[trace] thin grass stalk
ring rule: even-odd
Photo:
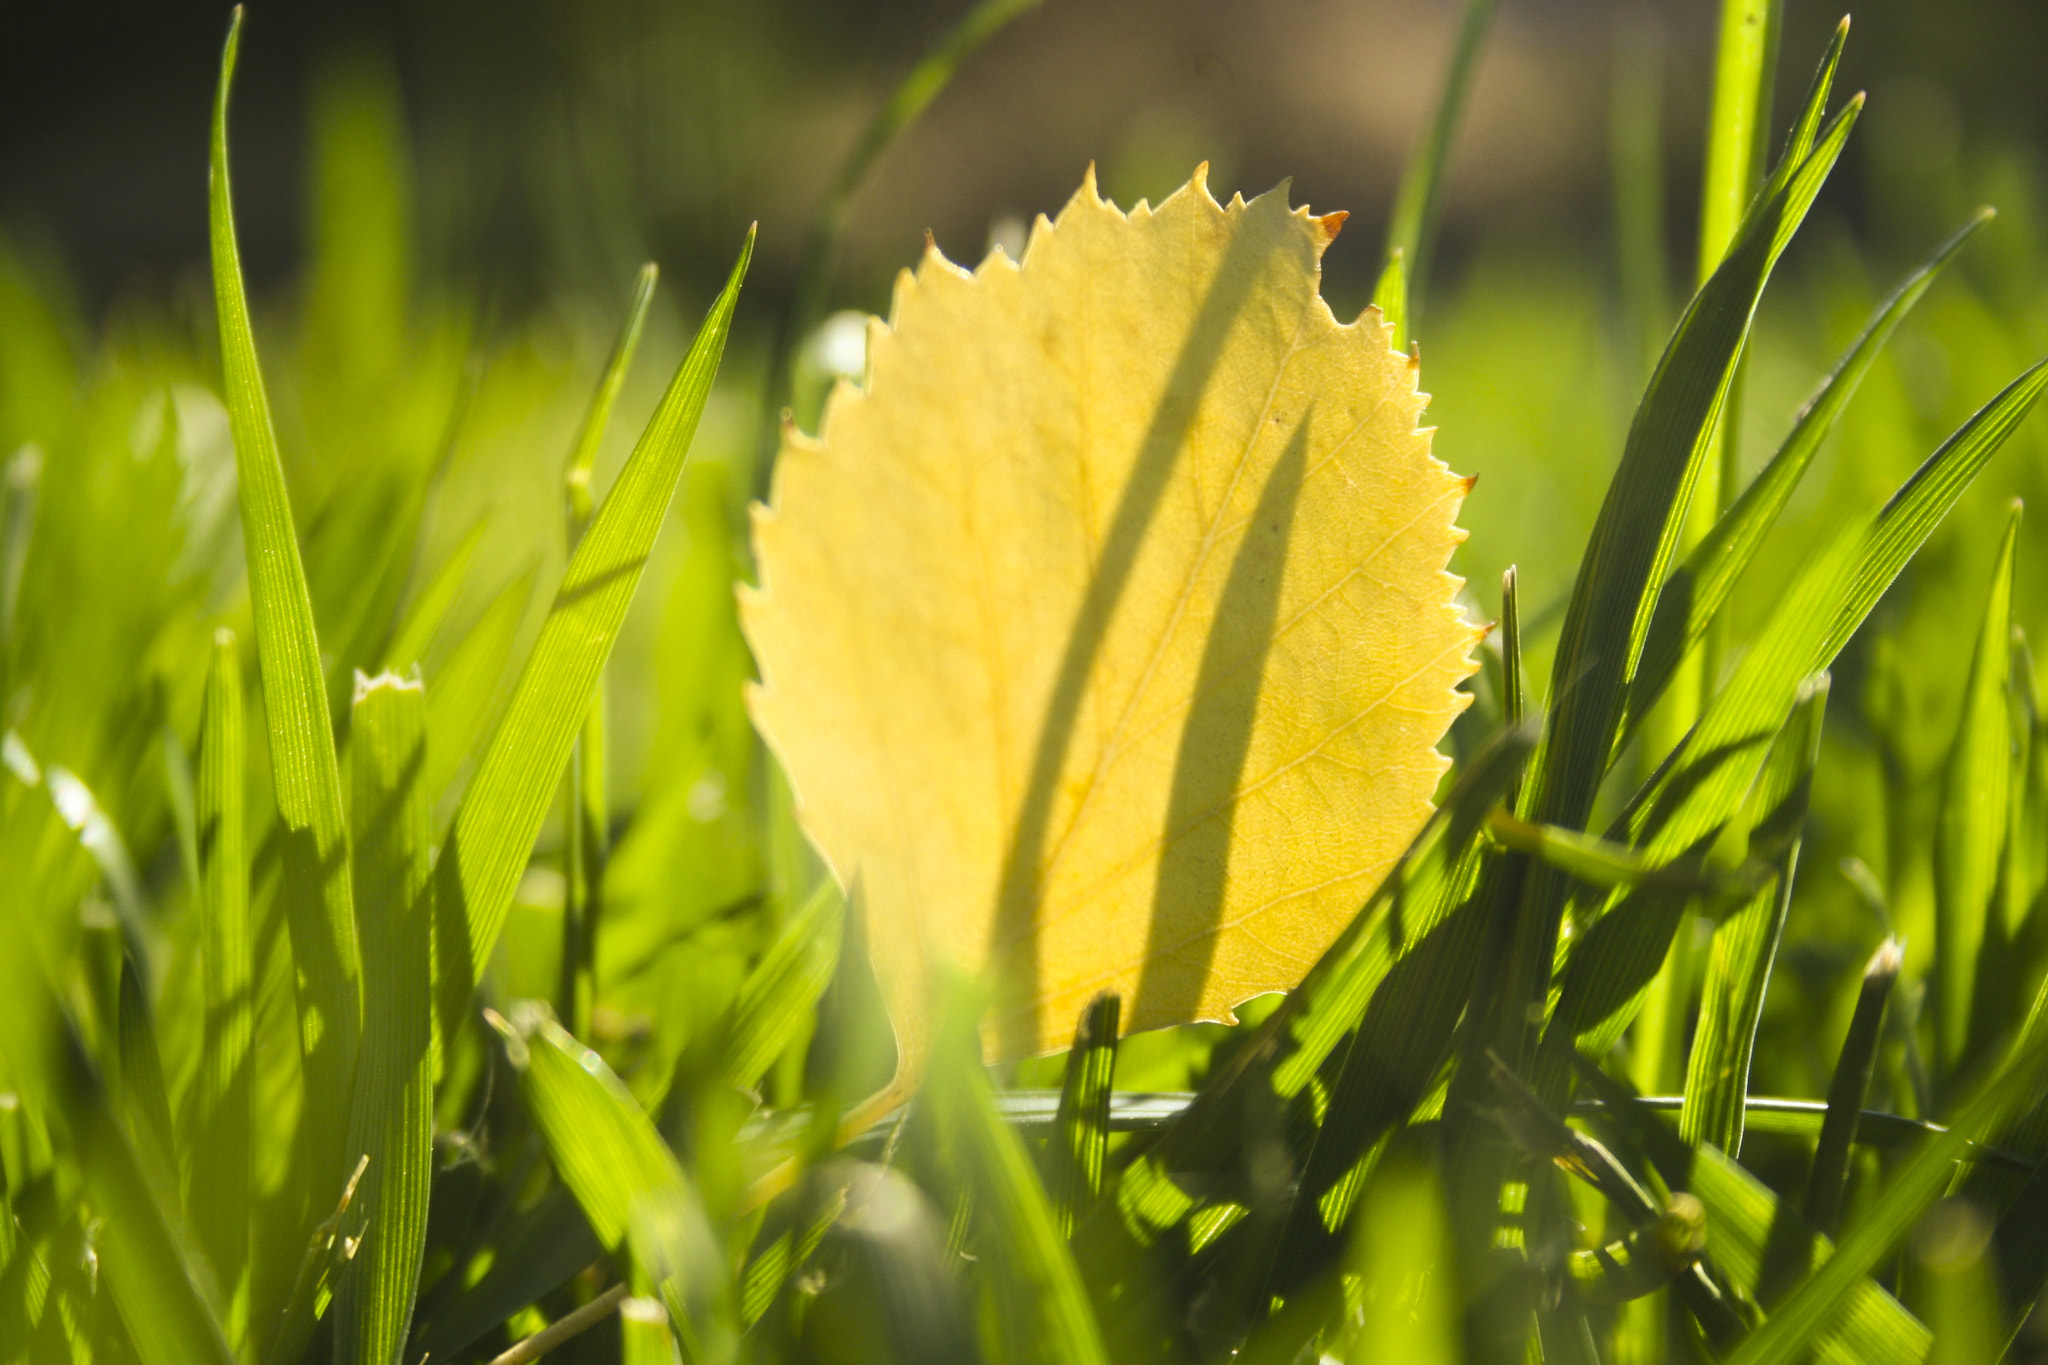
[[[779,322],[767,370],[771,393],[752,489],[755,500],[768,501],[781,417],[794,400],[794,366],[798,348],[823,318],[845,225],[852,204],[874,167],[898,136],[943,92],[965,61],[1018,17],[1036,8],[1043,0],[980,0],[900,82],[856,141],[812,214],[789,303]]]
[[[1405,351],[1414,336],[1426,282],[1429,252],[1436,225],[1451,148],[1468,105],[1471,85],[1497,5],[1497,0],[1466,0],[1438,99],[1404,172],[1389,225],[1383,269],[1374,297],[1395,329],[1393,345]]]
[[[595,993],[595,963],[604,870],[610,852],[605,744],[606,688],[600,673],[588,713],[571,753],[566,783],[565,882],[558,1015],[577,1037],[589,1036]],[[565,467],[564,486],[567,548],[573,555],[595,513],[591,485],[595,462],[613,410],[641,338],[659,277],[658,265],[650,261],[641,267],[624,325],[618,335]]]
[[[1834,1237],[1846,1193],[1852,1152],[1883,1039],[1886,1011],[1902,965],[1903,943],[1888,936],[1867,963],[1851,1022],[1830,1081],[1827,1112],[1816,1145],[1803,1199],[1803,1214],[1817,1232]]]

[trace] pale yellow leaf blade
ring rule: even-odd
[[[871,323],[868,383],[834,393],[818,440],[791,435],[781,453],[772,508],[756,509],[755,541],[762,586],[744,593],[743,620],[762,672],[753,715],[790,774],[804,825],[844,885],[860,884],[872,952],[909,1070],[922,1060],[924,984],[938,966],[987,972],[993,991],[989,1051],[1006,1057],[1065,1046],[1083,1006],[1102,989],[1123,994],[1127,1030],[1231,1017],[1235,1004],[1295,984],[1381,879],[1424,818],[1445,762],[1434,747],[1461,706],[1477,633],[1454,606],[1455,513],[1469,484],[1431,456],[1413,360],[1392,351],[1377,311],[1341,326],[1318,295],[1319,259],[1342,220],[1288,208],[1283,189],[1219,207],[1200,174],[1164,203],[1125,214],[1097,195],[1092,175],[1053,223],[1041,219],[1019,266],[997,254],[971,275],[932,251],[898,282],[889,324]]]

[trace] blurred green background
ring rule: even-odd
[[[613,801],[626,837],[608,874],[604,987],[611,1037],[631,1041],[636,1008],[714,1015],[762,928],[748,911],[798,851],[775,821],[737,697],[749,665],[732,623],[730,582],[745,574],[744,505],[762,424],[762,375],[813,207],[885,92],[966,6],[783,0],[258,3],[250,8],[234,114],[237,209],[330,678],[376,662],[377,630],[482,526],[451,623],[424,657],[444,792],[502,696],[562,565],[560,467],[641,260],[665,269],[654,321],[600,463],[600,484],[618,464],[751,219],[762,232],[732,349],[673,518],[610,671]],[[92,524],[94,537],[11,535],[4,571],[5,720],[40,758],[79,772],[162,888],[176,885],[160,735],[192,736],[207,630],[248,615],[205,264],[204,135],[225,13],[218,5],[136,0],[117,5],[13,7],[0,31],[0,448],[19,525]],[[1459,562],[1478,616],[1497,611],[1499,572],[1518,563],[1539,667],[1647,368],[1689,288],[1715,5],[1644,0],[1510,0],[1501,7],[1450,173],[1440,251],[1417,324],[1441,457],[1479,478]],[[1448,0],[1051,0],[992,41],[886,156],[853,204],[831,306],[878,309],[925,234],[966,262],[1065,201],[1091,159],[1120,203],[1168,192],[1203,158],[1220,195],[1292,179],[1296,201],[1354,213],[1327,261],[1326,297],[1347,318],[1367,301],[1398,173],[1436,92],[1458,10]],[[1738,641],[1821,529],[1869,508],[2017,369],[2048,347],[2042,140],[2048,133],[2048,10],[2031,0],[1881,1],[1859,11],[1838,89],[1869,89],[1870,112],[1765,302],[1741,415],[1744,468],[1761,465],[1805,395],[1891,284],[1981,201],[2001,212],[1902,330],[1741,590]],[[1837,864],[1862,859],[1911,942],[1930,944],[1929,821],[2005,500],[2048,481],[2048,434],[2034,423],[2001,455],[1841,662],[1805,865],[1753,1089],[1817,1095],[1856,975],[1882,924]],[[551,991],[560,887],[530,874],[500,965],[506,995]],[[1802,86],[1838,11],[1790,0],[1774,127]],[[2036,516],[2023,542],[2018,615],[2040,635],[2047,544]],[[1128,1085],[1169,1084],[1133,1050]]]

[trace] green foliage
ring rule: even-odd
[[[4,240],[0,249],[0,1362],[480,1363],[539,1333],[560,1361],[1405,1360],[1989,1360],[2006,1347],[2047,1283],[2048,740],[2025,630],[2040,630],[2039,531],[2009,504],[2048,477],[2048,444],[2023,423],[2048,381],[2028,360],[2025,203],[1994,228],[1979,210],[1881,299],[1842,240],[1787,255],[1856,118],[1826,114],[1839,31],[1773,172],[1763,171],[1774,8],[1730,0],[1717,93],[1709,171],[1721,244],[1639,400],[1606,380],[1634,369],[1637,340],[1607,336],[1588,286],[1507,268],[1486,243],[1454,292],[1434,291],[1420,265],[1490,5],[1474,0],[1389,233],[1382,303],[1428,312],[1441,453],[1482,470],[1467,577],[1505,574],[1496,635],[1435,816],[1298,989],[1217,1025],[1116,1040],[1117,999],[1090,1007],[1070,1055],[984,1070],[965,991],[912,1107],[841,1144],[841,1115],[887,1077],[888,1038],[864,963],[859,887],[840,889],[802,847],[787,786],[748,733],[732,584],[746,574],[744,497],[785,376],[741,298],[752,236],[715,299],[672,303],[642,274],[615,332],[531,318],[487,341],[416,280],[401,120],[388,74],[350,66],[317,83],[311,275],[295,309],[247,297],[227,180],[231,29],[214,113],[210,218],[219,355],[162,318],[89,332]],[[986,0],[905,80],[819,210],[784,351],[823,314],[838,228],[880,152],[1025,0]],[[1691,1038],[1682,1094],[1633,1094],[1645,1051]],[[1943,199],[1913,257],[1972,201]],[[1745,482],[1724,452],[1775,450]],[[1611,483],[1585,452],[1620,449]]]

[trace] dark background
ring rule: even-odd
[[[753,290],[785,291],[805,219],[826,178],[888,87],[966,5],[960,0],[255,0],[248,12],[233,122],[238,217],[258,288],[287,279],[301,258],[308,91],[337,61],[386,72],[401,92],[419,183],[413,209],[427,280],[472,289],[514,310],[566,289],[612,292],[646,255],[697,288],[721,272],[746,221],[763,224]],[[1093,158],[1113,198],[1163,193],[1206,155],[1218,193],[1261,190],[1291,173],[1297,201],[1359,214],[1329,261],[1335,298],[1364,290],[1399,167],[1436,86],[1458,8],[1449,0],[1051,0],[984,49],[919,126],[890,152],[855,209],[848,242],[847,301],[878,305],[891,266],[909,259],[926,227],[954,257],[979,258],[993,218],[1056,209]],[[0,223],[62,268],[91,314],[112,302],[189,286],[204,262],[204,136],[227,9],[213,0],[10,4],[0,31]],[[1662,34],[1673,259],[1687,261],[1715,5],[1711,0],[1503,0],[1449,188],[1441,266],[1452,275],[1474,242],[1494,231],[1598,255],[1610,223],[1607,164],[1609,67],[1624,25]],[[1957,147],[2030,150],[2048,130],[2048,7],[2035,0],[1877,0],[1858,11],[1840,88],[1866,88],[1909,156],[1952,157]],[[1837,9],[1789,0],[1777,124],[1805,81]],[[1881,235],[1884,213],[1858,195],[1866,176],[1853,161],[1830,193],[1834,213]]]

